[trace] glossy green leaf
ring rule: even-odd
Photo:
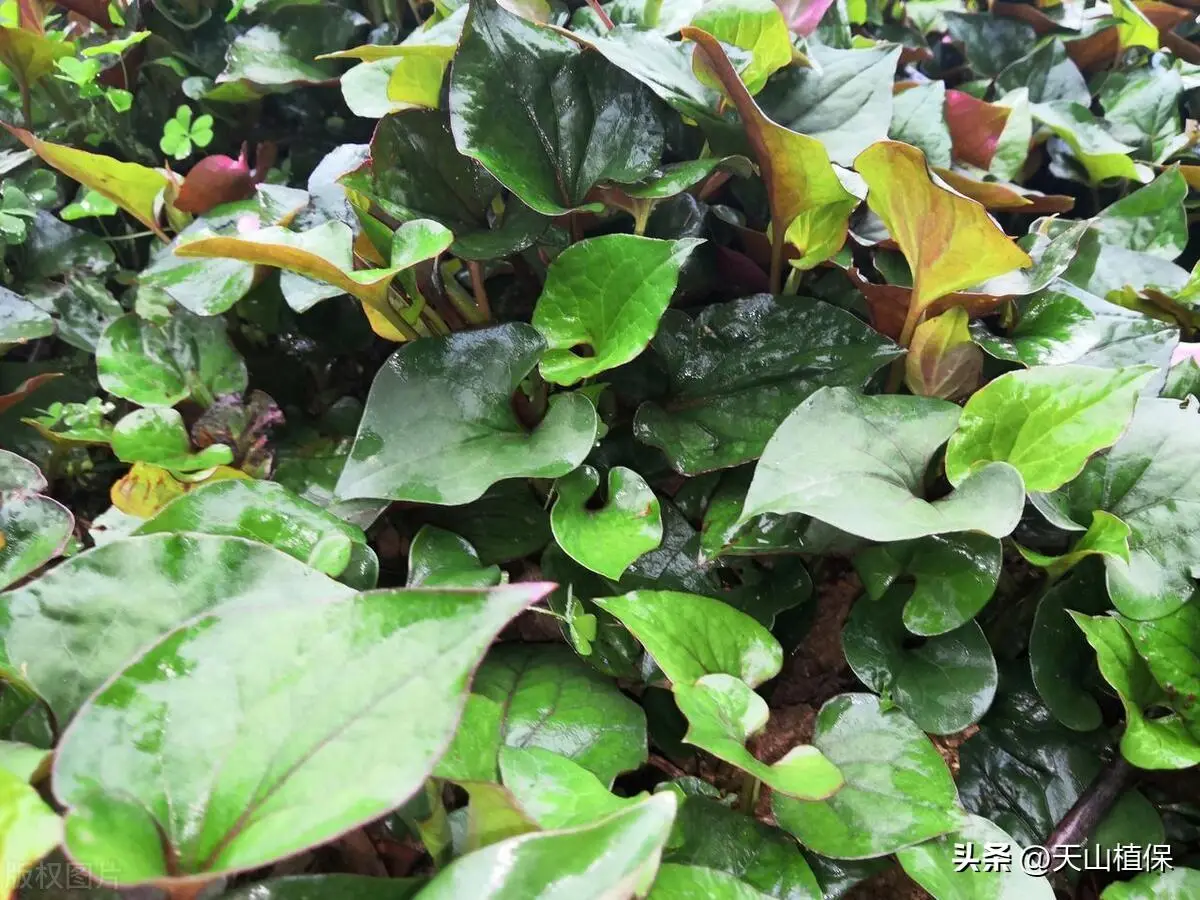
[[[632,182],[644,177],[659,163],[664,133],[648,91],[599,55],[583,52],[576,44],[556,32],[518,17],[493,0],[471,4],[451,72],[449,99],[452,129],[459,152],[476,160],[533,209],[548,215],[558,215],[582,204],[590,188],[603,181]],[[497,79],[496,71],[508,72],[513,78]],[[578,105],[586,97],[586,109]]]
[[[1020,472],[1029,491],[1053,491],[1078,475],[1092,455],[1114,443],[1126,428],[1136,401],[1155,371],[1149,365],[1113,370],[1076,366],[1058,366],[1009,372],[992,381],[969,399],[946,451],[946,473],[952,484],[958,485],[978,467],[994,461],[1006,462]]]
[[[798,552],[806,546],[805,535],[808,522],[802,516],[765,514],[741,526],[739,520],[746,493],[752,478],[752,467],[744,466],[724,474],[709,500],[705,510],[701,536],[701,552],[706,559],[714,559],[720,556],[759,555]]]
[[[500,584],[504,575],[499,566],[483,566],[475,549],[466,539],[452,532],[427,524],[414,535],[409,551],[408,586],[482,588]]]
[[[608,472],[606,499],[603,506],[594,509],[588,504],[600,484],[600,476],[591,466],[583,466],[556,482],[555,491],[557,496],[551,515],[551,525],[556,542],[574,559],[587,568],[615,581],[619,579],[632,562],[661,543],[663,534],[660,506],[655,494],[637,473],[624,467],[615,467]]]
[[[817,138],[826,148],[832,161],[842,165],[850,166],[860,152],[873,143],[886,137],[892,111],[892,87],[901,49],[885,45],[862,49],[842,49],[815,45],[808,48],[814,67],[793,67],[787,70],[761,93],[759,101],[768,116],[791,131]]]
[[[1102,894],[1102,900],[1187,900],[1200,890],[1200,870],[1181,867],[1162,872],[1149,872],[1139,875],[1128,882],[1117,882],[1109,885]]]
[[[0,769],[0,862],[3,866],[0,876],[0,891],[6,896],[12,896],[22,880],[22,874],[54,849],[62,839],[63,826],[59,817],[42,799],[26,780],[6,770]]]
[[[664,35],[629,24],[619,24],[598,38],[589,40],[589,44],[612,64],[631,75],[669,105],[690,118],[705,122],[713,117],[721,95],[701,80],[693,69],[691,49],[685,44],[667,39]]]
[[[966,817],[964,824],[951,834],[898,852],[896,857],[910,877],[939,900],[1055,900],[1055,893],[1047,877],[1028,875],[1019,863],[1023,849],[1011,836],[987,819],[974,815]],[[1005,871],[962,870],[955,864],[955,847],[962,844],[971,844],[978,854],[982,848],[1006,847],[1014,863]]]
[[[966,13],[955,10],[945,14],[946,29],[954,40],[964,45],[969,65],[978,74],[985,77],[993,77],[1018,58],[1027,53],[1034,42],[1035,34],[1030,26],[1013,18],[1004,18],[981,13]]]
[[[1093,555],[1112,556],[1124,562],[1129,563],[1129,538],[1132,530],[1123,521],[1102,510],[1096,510],[1093,514],[1092,523],[1084,534],[1076,540],[1067,553],[1057,556],[1043,554],[1018,545],[1018,550],[1027,561],[1046,570],[1053,577],[1058,577],[1087,557]]]
[[[1097,231],[1104,242],[1173,260],[1183,252],[1187,244],[1187,221],[1183,203],[1188,193],[1188,185],[1177,168],[1172,168],[1147,185],[1132,192],[1108,206],[1092,219],[1090,227]]]
[[[1058,100],[1033,104],[1032,111],[1035,121],[1046,127],[1068,144],[1075,157],[1084,168],[1093,184],[1116,178],[1123,178],[1138,181],[1148,181],[1150,177],[1141,177],[1145,168],[1135,164],[1129,155],[1134,148],[1113,138],[1087,108],[1075,102]]]
[[[172,632],[143,653],[85,705],[62,740],[53,772],[56,796],[67,807],[66,846],[74,858],[95,872],[108,865],[106,877],[125,883],[202,873],[254,868],[328,840],[399,805],[420,787],[450,740],[460,716],[472,670],[504,623],[546,592],[548,585],[533,584],[462,593],[388,590],[335,600],[296,601],[210,612]],[[201,823],[173,813],[179,803],[210,811]],[[205,708],[219,712],[224,728],[215,732]],[[163,769],[174,773],[168,786],[155,774]],[[354,767],[356,778],[341,778],[348,764]]]
[[[69,510],[56,501],[39,493],[47,487],[46,479],[34,464],[7,450],[0,450],[0,591],[32,573],[64,550],[74,530],[75,519]]]
[[[179,310],[161,327],[132,314],[117,319],[105,330],[96,348],[96,364],[100,385],[110,393],[144,406],[172,406],[189,397],[207,406],[219,395],[242,392],[248,383],[245,364],[227,337],[224,321],[218,318],[203,318]]]
[[[796,302],[761,294],[708,307],[693,319],[676,309],[666,312],[652,346],[667,368],[668,390],[666,398],[644,402],[637,411],[634,427],[637,438],[663,450],[677,470],[690,475],[735,465],[759,457],[771,435],[797,404],[824,385],[861,388],[875,371],[902,353],[899,347],[846,312],[819,301]]]
[[[777,821],[811,850],[836,859],[864,859],[885,855],[954,830],[961,822],[954,782],[941,756],[917,726],[897,710],[882,711],[879,699],[869,694],[842,694],[827,702],[818,713],[813,742],[841,771],[847,783],[834,795],[825,801],[807,802],[776,795],[771,802]]]
[[[721,871],[733,876],[764,894],[784,900],[819,900],[823,895],[811,868],[790,836],[778,828],[768,826],[697,792],[686,791],[678,780],[662,789],[674,791],[682,799],[671,840],[663,862]]]
[[[296,875],[269,879],[223,894],[227,900],[411,900],[425,884],[425,878],[385,878],[344,874],[324,875]]]
[[[886,695],[924,731],[941,735],[956,733],[979,721],[992,703],[998,682],[998,672],[991,648],[979,625],[971,621],[953,630],[927,638],[916,647],[909,650],[910,633],[903,627],[902,612],[909,601],[910,591],[900,585],[879,599],[862,599],[854,605],[842,631],[842,644],[847,662],[861,681],[880,695]]]
[[[506,745],[500,749],[499,764],[502,781],[520,805],[537,824],[546,829],[557,829],[585,825],[605,817],[637,801],[613,795],[592,772],[568,758],[536,746],[521,748]]]
[[[893,541],[957,531],[980,531],[995,537],[1005,536],[1015,527],[1024,503],[1024,489],[1019,473],[1005,463],[993,463],[969,475],[950,496],[930,502],[921,498],[926,470],[935,452],[953,431],[961,411],[947,401],[907,396],[862,396],[844,388],[822,388],[801,404],[779,427],[764,451],[746,499],[742,520],[764,513],[806,513],[850,533],[880,541]],[[881,440],[891,447],[880,456]]]
[[[216,85],[246,86],[252,95],[284,91],[305,85],[328,83],[336,80],[337,64],[314,59],[328,49],[346,47],[365,22],[363,17],[348,9],[322,4],[305,5],[301,4],[280,9],[272,13],[268,20],[245,31],[229,43],[224,69],[216,78]]]
[[[1151,621],[1140,621],[1119,617],[1118,621],[1128,632],[1138,653],[1165,694],[1195,737],[1200,741],[1200,707],[1197,700],[1200,695],[1200,607],[1193,601],[1181,607],[1172,614]]]
[[[498,731],[497,753],[501,745],[522,748],[536,747],[565,756],[594,774],[607,787],[618,774],[638,767],[646,760],[646,718],[638,705],[621,693],[613,682],[591,669],[563,644],[506,644],[493,648],[476,676],[472,690],[500,707],[498,717],[481,705],[476,720],[469,709],[459,735],[477,736],[481,745],[488,744],[483,738]]]
[[[459,852],[468,853],[515,836],[537,832],[539,827],[529,817],[506,788],[498,784],[475,782],[461,782],[460,786],[468,792],[469,800],[465,813],[466,822]]]
[[[1029,636],[1029,661],[1033,683],[1050,713],[1065,726],[1076,731],[1087,732],[1098,728],[1103,722],[1101,708],[1087,686],[1087,679],[1094,670],[1095,655],[1069,614],[1071,610],[1093,615],[1104,611],[1107,605],[1103,582],[1103,568],[1094,561],[1090,565],[1081,566],[1049,589],[1039,600]]]
[[[888,134],[889,138],[909,144],[921,149],[930,166],[948,168],[951,164],[952,141],[945,115],[945,84],[939,80],[915,85],[895,95]]]
[[[1177,338],[1177,329],[1172,325],[1112,304],[1059,280],[1055,287],[1016,301],[1019,318],[1006,337],[998,337],[976,322],[972,330],[974,338],[985,351],[995,357],[1029,366],[1076,364],[1108,368],[1128,367],[1151,361],[1166,363]]]
[[[548,344],[539,367],[543,377],[552,383],[569,385],[630,361],[647,347],[675,290],[680,269],[699,241],[690,238],[674,242],[630,235],[606,235],[574,244],[557,257],[547,273],[546,282],[535,308],[532,322]]]
[[[771,765],[763,764],[747,750],[745,743],[766,727],[769,715],[767,703],[743,681],[731,675],[718,673],[703,676],[691,684],[679,682],[673,688],[677,705],[688,721],[688,730],[684,740],[748,773],[778,793],[806,800],[822,800],[834,794],[844,783],[841,773],[821,752],[811,745],[798,745],[792,748],[777,762]]]
[[[21,344],[54,334],[55,326],[53,318],[34,304],[4,287],[0,292],[0,352],[6,349],[7,345]]]
[[[596,604],[619,619],[643,645],[669,680],[676,685],[689,685],[708,674],[730,674],[753,688],[777,674],[782,664],[782,651],[778,643],[765,628],[749,616],[714,598],[674,591],[641,590],[614,597],[596,598]]]
[[[767,896],[735,877],[719,870],[670,863],[662,865],[647,900],[687,900],[694,897],[703,897],[712,900],[766,900]]]
[[[895,583],[913,580],[913,589],[904,606],[902,619],[904,627],[915,635],[933,636],[951,631],[970,621],[988,603],[996,589],[1001,569],[1002,554],[1000,542],[988,536],[968,533],[924,537],[913,541],[892,543],[868,548],[855,555],[854,565],[869,596],[879,602]]]
[[[144,462],[181,472],[189,472],[228,464],[233,461],[233,451],[225,444],[215,444],[193,454],[188,432],[181,415],[174,409],[167,407],[150,407],[134,411],[117,422],[111,433],[111,441],[114,454],[124,462]]]
[[[1173,612],[1189,600],[1194,588],[1200,532],[1184,514],[1200,501],[1190,474],[1200,462],[1200,421],[1194,409],[1182,408],[1176,400],[1144,398],[1139,401],[1127,430],[1108,453],[1091,461],[1079,476],[1055,495],[1063,504],[1068,516],[1077,523],[1088,521],[1095,510],[1101,509],[1122,520],[1130,529],[1128,563],[1113,554],[1105,558],[1108,591],[1116,608],[1131,619],[1154,619]]]
[[[1122,755],[1135,766],[1148,769],[1184,769],[1200,764],[1200,740],[1189,733],[1176,714],[1153,718],[1144,714],[1149,707],[1165,705],[1166,695],[1154,680],[1148,667],[1138,654],[1133,641],[1115,618],[1104,616],[1089,617],[1076,613],[1072,616],[1096,652],[1101,673],[1118,694],[1125,709],[1126,726],[1120,745]]]
[[[659,794],[598,821],[571,829],[527,834],[503,841],[462,857],[436,876],[420,894],[420,900],[459,900],[465,896],[482,900],[527,900],[532,897],[570,896],[579,900],[602,900],[644,893],[655,875],[677,806],[673,795]]]
[[[48,773],[52,752],[19,742],[0,740],[0,768],[27,782],[38,782]]]
[[[138,535],[186,532],[245,538],[271,546],[332,577],[342,575],[355,553],[369,560],[368,567],[377,571],[378,565],[361,529],[345,522],[324,509],[294,494],[280,484],[266,481],[231,479],[203,485],[173,501],[135,531]],[[364,587],[375,587],[373,580]]]
[[[352,451],[338,482],[337,495],[343,499],[366,497],[454,505],[476,500],[495,482],[511,477],[560,477],[577,467],[591,449],[598,425],[592,403],[578,392],[555,396],[544,419],[530,431],[519,422],[511,406],[511,396],[537,364],[546,344],[533,328],[518,322],[482,330],[414,341],[396,352],[375,378]]]
[[[67,724],[85,698],[138,650],[190,617],[206,611],[256,605],[284,595],[299,603],[310,599],[342,597],[349,590],[279,551],[239,538],[202,535],[162,534],[117,540],[71,558],[41,578],[8,594],[0,613],[0,633],[3,639],[3,668],[29,684],[47,702],[61,726]],[[137,573],[137,590],[130,592],[129,573]],[[46,653],[47,646],[61,648],[61,652]]]

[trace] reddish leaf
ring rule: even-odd
[[[1069,57],[1081,69],[1088,72],[1110,66],[1116,58],[1120,50],[1120,37],[1115,26],[1100,31],[1079,40],[1069,41],[1065,44]],[[1161,38],[1191,16],[1187,11],[1168,4],[1150,1],[1135,4],[1152,24],[1158,28]]]
[[[934,172],[951,187],[993,211],[1017,211],[1026,214],[1060,213],[1070,211],[1074,205],[1074,198],[1064,195],[1048,195],[1008,183],[978,181],[959,172],[935,167]]]
[[[185,177],[174,204],[177,209],[194,214],[203,214],[220,204],[250,198],[254,193],[255,180],[243,153],[237,160],[223,155],[210,155],[197,162]]]
[[[952,141],[954,155],[959,160],[983,169],[989,169],[1011,111],[1009,107],[988,103],[959,90],[947,90],[945,97],[945,114]]]
[[[899,339],[903,331],[911,293],[911,289],[903,286],[869,282],[856,268],[852,267],[845,271],[866,299],[871,325],[878,331],[894,339]],[[960,307],[966,310],[971,319],[979,318],[993,313],[1012,297],[1012,295],[999,296],[967,292],[955,292],[937,299],[926,309],[929,316],[938,315],[952,308]]]
[[[21,384],[11,393],[0,395],[0,413],[5,412],[22,401],[41,386],[55,378],[60,377],[61,373],[45,373],[28,379]]]
[[[825,13],[833,4],[833,0],[776,0],[776,4],[779,8],[790,30],[799,36],[806,37],[814,31]]]

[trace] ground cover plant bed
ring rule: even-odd
[[[1200,6],[1191,0],[974,4],[965,0],[138,0],[11,0],[0,12],[0,897],[276,900],[915,900],[1195,900],[1200,894],[1200,244],[1192,227],[1200,201]]]

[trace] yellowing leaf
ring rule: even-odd
[[[141,518],[151,518],[172,500],[203,484],[222,480],[251,478],[246,473],[229,466],[217,466],[211,472],[203,473],[205,477],[196,481],[180,481],[165,469],[148,463],[136,462],[124,476],[110,487],[110,499],[114,507],[124,513]]]
[[[294,232],[278,226],[251,232],[243,236],[222,236],[202,237],[177,247],[176,254],[183,256],[230,258],[278,268],[327,283],[353,296],[369,306],[392,326],[389,334],[403,334],[405,328],[394,320],[400,315],[388,302],[388,291],[392,280],[400,271],[424,260],[435,257],[449,246],[452,240],[452,232],[435,222],[418,219],[403,224],[394,234],[389,267],[360,270],[352,270],[352,234],[348,226],[338,222],[331,222],[306,232]]]
[[[41,140],[28,131],[0,122],[16,138],[36,153],[48,164],[69,177],[107,198],[135,217],[163,240],[167,239],[158,222],[155,209],[159,196],[170,182],[164,171]]]
[[[978,384],[983,364],[983,351],[972,342],[968,326],[969,318],[967,310],[961,307],[955,307],[916,326],[905,362],[906,383],[913,394],[951,400],[970,394]]]
[[[66,42],[56,41],[30,31],[8,26],[0,26],[0,60],[14,75],[24,89],[33,84],[54,70],[56,59],[74,55],[73,44]]]
[[[1157,50],[1159,46],[1159,30],[1131,0],[1111,0],[1111,7],[1114,17],[1118,20],[1117,31],[1121,49],[1144,47],[1150,50]]]
[[[456,45],[417,45],[403,48],[405,52],[400,54],[389,77],[387,91],[389,100],[426,108],[437,108],[442,85],[447,67],[456,50]]]
[[[923,153],[915,147],[892,141],[880,141],[863,151],[855,161],[855,167],[869,185],[868,205],[882,220],[908,262],[914,280],[911,300],[900,341],[907,345],[924,310],[941,296],[979,283],[1000,274],[1032,265],[1032,260],[995,223],[980,204],[935,183],[930,176]]]
[[[771,288],[777,294],[781,275],[784,241],[794,244],[802,255],[791,264],[801,269],[810,269],[837,253],[845,241],[849,216],[860,200],[843,186],[820,140],[787,129],[767,117],[757,105],[734,69],[719,42],[706,32],[686,26],[681,34],[698,44],[698,60],[702,56],[738,109],[768,192],[773,234]]]

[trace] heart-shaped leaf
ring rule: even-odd
[[[966,844],[977,853],[982,853],[985,847],[994,853],[996,848],[1007,847],[1008,859],[1020,860],[1023,849],[1005,832],[987,819],[972,815],[952,834],[898,851],[897,857],[906,873],[935,897],[945,900],[1001,900],[1018,897],[1022,900],[1054,900],[1056,895],[1047,877],[1028,874],[1021,865],[1015,864],[991,871],[979,867],[963,870],[955,861],[956,847]]]
[[[892,141],[880,141],[861,153],[855,160],[855,168],[868,184],[868,205],[882,219],[893,239],[899,244],[913,274],[913,292],[900,343],[907,344],[921,316],[931,303],[946,294],[984,282],[988,278],[1031,265],[1033,260],[1002,231],[979,204],[936,184],[930,177],[923,154],[915,148]]]
[[[664,862],[725,872],[764,894],[784,900],[821,900],[823,893],[808,863],[790,836],[749,816],[736,812],[705,794],[696,788],[697,780],[680,778],[662,789],[674,791],[681,800],[671,844],[664,856]]]
[[[134,411],[117,422],[110,435],[113,453],[124,462],[145,462],[179,472],[191,472],[228,464],[233,461],[233,451],[225,444],[215,444],[193,454],[188,432],[180,413],[170,407],[151,407]]]
[[[518,322],[482,330],[416,341],[399,349],[379,372],[372,386],[354,446],[338,481],[337,495],[344,499],[364,497],[454,505],[477,500],[490,485],[509,477],[561,477],[577,467],[592,447],[598,425],[591,401],[577,392],[554,397],[545,418],[531,431],[523,427],[513,410],[510,398],[540,360],[546,344],[534,329]]]
[[[74,530],[75,520],[70,511],[56,501],[39,493],[48,487],[45,478],[34,464],[6,450],[0,450],[0,591],[30,574],[63,551]]]
[[[1182,408],[1176,400],[1144,398],[1139,401],[1126,431],[1107,454],[1093,459],[1076,478],[1055,495],[1063,505],[1069,518],[1077,523],[1091,520],[1092,513],[1100,508],[1123,521],[1130,529],[1128,562],[1113,554],[1105,557],[1108,591],[1116,608],[1132,619],[1155,619],[1175,611],[1191,597],[1199,570],[1194,562],[1200,549],[1200,532],[1181,511],[1194,509],[1200,498],[1190,473],[1200,462],[1200,421],[1194,409]]]
[[[197,613],[261,603],[283,595],[299,602],[348,594],[349,590],[282,553],[256,543],[232,537],[162,534],[114,541],[68,559],[41,578],[6,595],[6,602],[0,609],[0,635],[3,639],[3,669],[16,679],[27,683],[47,702],[61,726],[67,724],[85,698],[142,647]],[[137,591],[130,591],[130,572],[137,572]],[[47,645],[65,648],[61,653],[46,654]]]
[[[248,382],[245,364],[228,339],[224,321],[219,318],[195,316],[185,311],[177,311],[162,327],[132,314],[117,319],[105,330],[95,350],[99,384],[110,393],[144,406],[172,406],[190,397],[206,406],[220,395],[243,392]]]
[[[409,553],[408,586],[482,588],[502,583],[503,574],[498,566],[483,566],[475,549],[466,539],[452,532],[429,525],[421,528],[413,538]]]
[[[681,266],[700,241],[693,239],[665,241],[631,235],[606,235],[576,243],[559,255],[550,267],[531,322],[547,341],[539,372],[549,382],[569,385],[630,361],[647,347],[675,290]]]
[[[861,681],[877,693],[887,696],[926,733],[954,734],[979,721],[992,703],[998,683],[996,662],[981,626],[971,621],[949,632],[930,637],[911,650],[907,646],[911,634],[903,626],[902,611],[909,600],[910,590],[898,585],[879,600],[863,599],[855,604],[841,634],[847,662]]]
[[[1194,736],[1200,739],[1200,706],[1197,699],[1200,694],[1200,610],[1195,603],[1189,603],[1167,616],[1147,622],[1119,617],[1118,621],[1130,635],[1139,654],[1158,683],[1166,693]]]
[[[977,467],[993,461],[1004,461],[1019,471],[1029,491],[1053,491],[1078,475],[1093,454],[1115,443],[1127,426],[1137,400],[1156,370],[1150,365],[1111,370],[1079,366],[1055,366],[1008,372],[990,382],[969,399],[946,449],[946,476],[957,486]]]
[[[59,817],[43,800],[27,780],[0,768],[0,845],[0,863],[4,864],[0,878],[0,891],[6,896],[14,896],[18,886],[23,886],[22,874],[54,849],[62,840],[63,825]]]
[[[651,347],[665,363],[669,388],[665,399],[645,401],[637,411],[633,429],[640,440],[662,449],[678,471],[690,475],[738,464],[759,457],[771,435],[798,403],[824,385],[861,388],[875,371],[902,353],[901,349],[850,314],[818,301],[794,302],[762,294],[708,307],[693,319],[681,311],[668,310]]]
[[[912,541],[887,544],[866,549],[855,555],[854,564],[868,594],[878,602],[897,581],[912,579],[915,583],[903,611],[903,626],[915,635],[932,636],[951,631],[970,621],[987,603],[995,592],[1001,569],[1002,553],[1000,541],[981,534],[961,533],[926,537]]]
[[[507,746],[500,749],[499,762],[502,781],[520,805],[541,828],[556,829],[584,825],[602,818],[635,802],[632,798],[619,797],[611,793],[592,772],[568,758],[538,747],[520,748]]]
[[[332,577],[343,575],[354,556],[361,556],[366,567],[377,572],[378,564],[362,530],[347,523],[318,506],[296,495],[278,483],[254,480],[229,479],[206,484],[180,497],[136,530],[138,535],[186,532],[245,538],[271,546]],[[372,579],[366,587],[375,587]]]
[[[530,207],[547,215],[559,215],[581,205],[591,188],[602,181],[634,182],[648,174],[659,163],[664,133],[649,92],[598,54],[583,52],[575,43],[555,31],[518,17],[495,0],[483,0],[470,6],[450,77],[449,103],[454,140],[460,153],[477,160]],[[512,78],[495,78],[497,71],[508,72]],[[576,99],[587,97],[586,109]]]
[[[676,683],[673,689],[677,705],[688,721],[688,730],[683,740],[700,748],[751,775],[778,793],[807,800],[822,800],[834,794],[844,783],[841,773],[821,752],[811,745],[797,745],[772,766],[762,763],[745,748],[746,742],[766,727],[769,715],[767,703],[744,682],[734,676],[720,673],[702,676],[692,684]]]
[[[945,401],[907,396],[863,396],[844,388],[822,388],[801,404],[777,429],[759,462],[745,502],[741,522],[766,512],[809,514],[849,533],[880,541],[893,541],[957,531],[978,531],[1002,538],[1014,529],[1024,504],[1024,487],[1018,472],[1004,463],[993,463],[969,475],[950,496],[930,502],[922,498],[926,469],[935,452],[953,431],[961,410]],[[881,442],[891,445],[891,451],[881,451]]]
[[[539,748],[567,757],[594,774],[607,788],[618,774],[639,767],[646,759],[646,725],[643,710],[618,690],[613,682],[596,672],[563,645],[509,644],[495,647],[480,668],[472,688],[474,695],[488,702],[469,705],[453,747],[439,768],[441,777],[459,778],[465,762],[485,760],[489,768],[483,779],[494,780],[500,747]]]
[[[419,788],[450,741],[462,710],[472,670],[504,623],[547,592],[549,586],[534,583],[481,591],[450,592],[390,590],[331,600],[295,600],[212,611],[175,630],[141,654],[83,707],[59,746],[53,780],[56,797],[67,807],[66,846],[75,860],[124,884],[254,868],[320,843],[395,808]],[[200,826],[171,812],[179,803],[209,812]],[[173,772],[169,786],[153,774],[164,769]],[[338,778],[352,760],[356,778]]]
[[[600,476],[591,466],[584,466],[555,482],[557,497],[551,515],[551,525],[556,541],[574,559],[587,568],[617,582],[633,561],[661,544],[663,534],[660,506],[655,494],[637,473],[622,466],[608,470],[607,500],[600,509],[590,509],[589,502],[600,483]]]
[[[877,697],[867,694],[842,694],[827,702],[818,713],[813,742],[843,774],[846,784],[828,800],[810,802],[774,795],[772,805],[778,822],[811,850],[836,859],[862,859],[885,855],[954,830],[961,822],[954,780],[937,750],[911,720],[895,709],[884,712]]]
[[[464,856],[439,873],[421,893],[421,900],[461,900],[464,896],[483,900],[524,900],[565,890],[578,900],[602,900],[644,893],[655,875],[677,809],[674,794],[659,794],[619,811],[605,819],[575,828],[521,835]]]

